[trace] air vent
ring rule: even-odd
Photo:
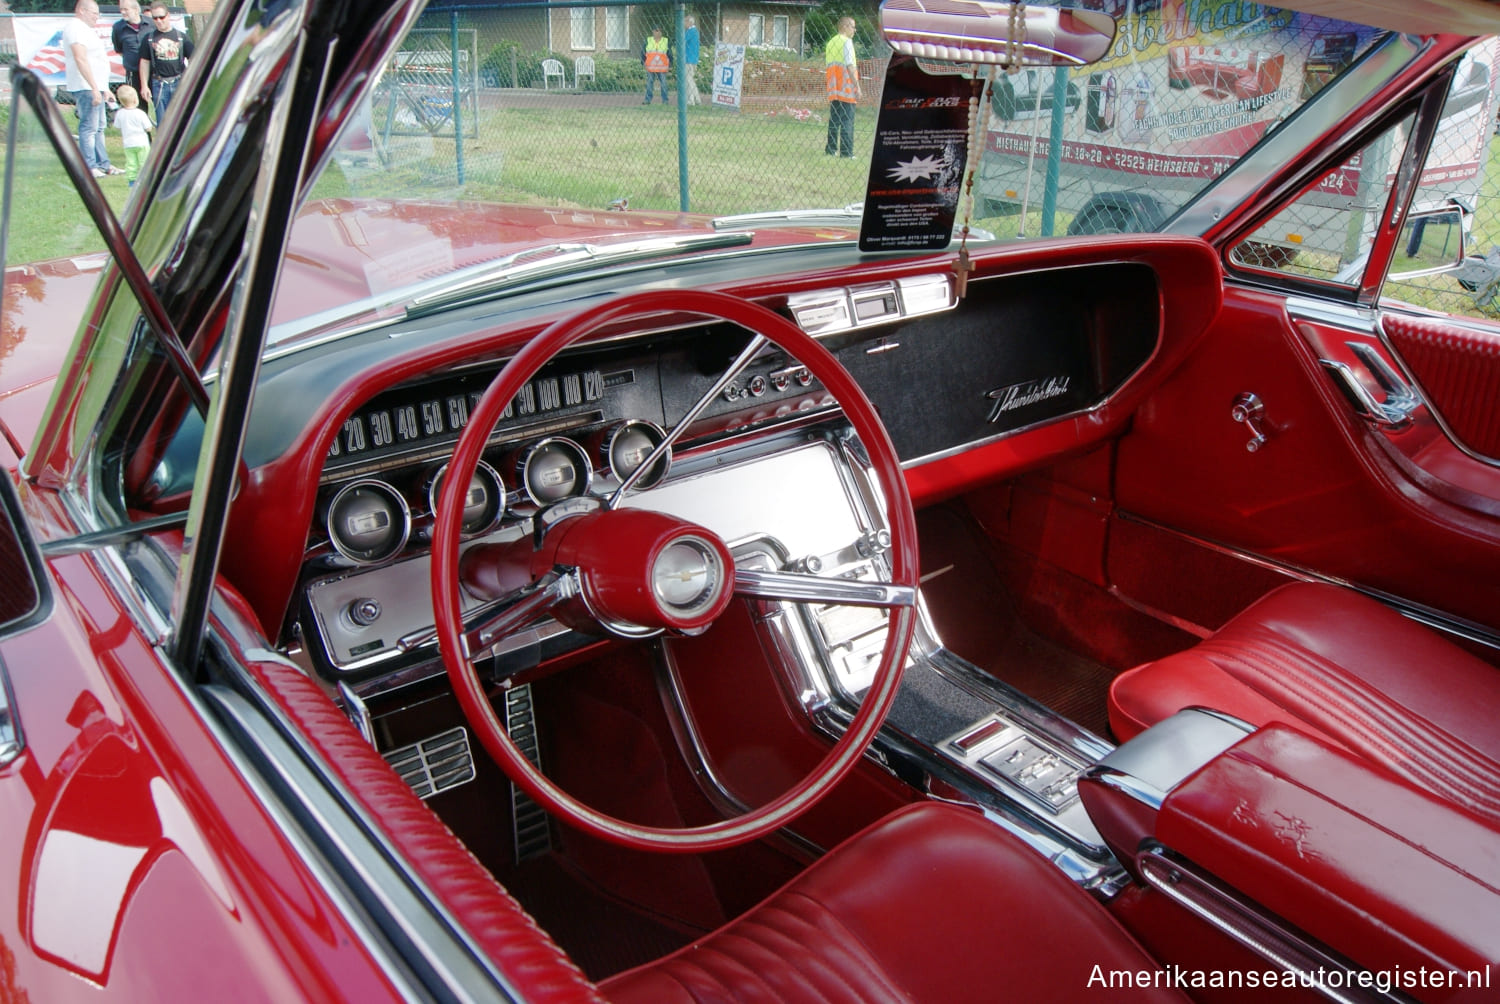
[[[511,786],[515,857],[517,864],[550,852],[551,847],[549,822],[545,810],[513,782]],[[534,709],[530,685],[525,684],[507,689],[505,696],[506,729],[515,744],[533,765],[540,769],[540,761]]]
[[[461,726],[419,742],[387,752],[383,756],[419,797],[425,799],[473,780],[475,772],[467,731]]]

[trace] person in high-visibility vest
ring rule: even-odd
[[[825,46],[825,79],[829,105],[829,115],[825,153],[831,156],[837,154],[850,159],[854,156],[853,141],[854,111],[861,93],[854,42],[855,23],[852,17],[842,17],[839,23],[838,30]]]
[[[650,39],[645,42],[642,56],[647,75],[644,104],[650,105],[654,86],[658,83],[660,87],[661,103],[667,103],[668,74],[670,69],[669,42],[660,28],[655,28]]]

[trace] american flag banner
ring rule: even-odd
[[[49,15],[13,15],[18,63],[39,75],[48,87],[65,85],[65,59],[62,42],[63,29],[71,18],[67,16]],[[103,41],[109,58],[111,84],[116,84],[125,81],[121,56],[112,50],[110,38],[113,22],[101,19],[94,29]]]
[[[62,32],[59,30],[52,35],[23,65],[44,78],[53,75],[65,73],[65,58],[62,46]]]

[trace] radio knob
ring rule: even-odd
[[[346,615],[353,624],[359,627],[367,627],[373,624],[380,616],[382,612],[381,604],[374,598],[365,597],[356,599],[349,604],[346,609]]]

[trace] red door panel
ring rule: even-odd
[[[1428,403],[1457,442],[1482,458],[1500,458],[1500,333],[1447,323],[1438,319],[1385,314],[1380,321],[1387,340],[1415,380]]]
[[[1230,286],[1220,314],[1187,363],[1143,403],[1117,454],[1116,499],[1121,511],[1219,545],[1348,582],[1444,612],[1500,632],[1500,520],[1482,504],[1464,505],[1391,447],[1390,439],[1421,432],[1382,431],[1360,417],[1323,367],[1320,351],[1296,328],[1282,295]],[[1243,393],[1255,393],[1264,404],[1265,443],[1252,453],[1246,426],[1230,417],[1233,403]],[[1315,341],[1337,342],[1347,334],[1330,328],[1312,332]]]

